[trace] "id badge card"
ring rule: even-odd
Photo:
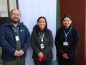
[[[16,41],[19,41],[19,36],[15,36]]]
[[[40,44],[41,49],[44,49],[44,44]]]
[[[68,42],[63,42],[64,47],[65,46],[68,46]]]

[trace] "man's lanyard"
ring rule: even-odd
[[[19,27],[15,28],[13,28],[13,29],[15,36],[18,35],[19,31]]]
[[[71,30],[72,30],[72,26],[66,34],[65,30],[64,29],[65,38],[65,42],[67,42],[67,37]]]
[[[16,49],[19,50],[21,49],[21,44],[19,36],[19,27],[15,28],[13,28],[14,33],[16,42]]]

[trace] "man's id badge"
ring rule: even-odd
[[[19,36],[15,36],[16,41],[19,41]]]
[[[41,49],[44,49],[44,44],[40,44]]]
[[[68,46],[68,42],[63,42],[64,47],[65,46]]]

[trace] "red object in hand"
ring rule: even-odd
[[[43,60],[47,59],[46,58],[46,55],[44,55],[42,59]]]
[[[39,57],[38,60],[39,61],[41,62],[45,60],[46,59],[46,55],[43,55],[43,57]]]
[[[39,57],[38,60],[39,61],[41,62],[42,61],[42,57]]]
[[[63,58],[67,60],[68,58],[69,60],[69,55],[68,57],[67,53],[65,53],[61,56],[63,56]]]

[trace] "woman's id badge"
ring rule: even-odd
[[[68,46],[68,42],[63,42],[64,47],[65,46]]]
[[[40,44],[41,49],[44,49],[44,44]]]

